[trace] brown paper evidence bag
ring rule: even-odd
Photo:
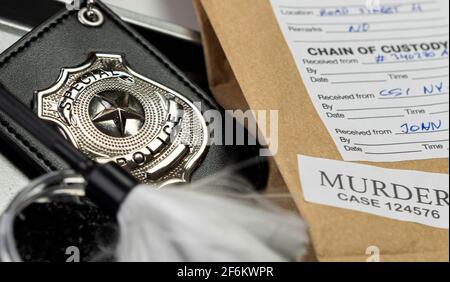
[[[366,261],[368,247],[375,246],[379,248],[381,261],[449,261],[449,230],[438,229],[418,224],[399,221],[358,212],[313,204],[304,201],[299,178],[297,158],[298,154],[328,159],[343,160],[315,109],[300,76],[292,56],[279,27],[268,0],[194,0],[203,32],[203,40],[207,63],[210,86],[217,100],[227,109],[279,110],[279,139],[278,152],[274,157],[277,165],[302,215],[310,226],[310,233],[317,258],[322,261]],[[386,168],[412,170],[448,174],[448,158],[390,163],[369,163]]]

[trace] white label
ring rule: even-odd
[[[345,1],[327,0],[271,0],[276,17],[293,55],[300,73],[315,107],[344,159],[348,161],[398,161],[419,159],[448,158],[449,138],[449,86],[448,41],[449,37],[448,0],[405,0],[401,1],[389,0],[382,1],[350,0]]]
[[[386,169],[372,166],[302,156],[298,156],[300,177],[305,200],[308,202],[357,211],[385,217],[398,220],[418,223],[438,228],[449,229],[449,176],[445,174],[440,174],[411,171]]]

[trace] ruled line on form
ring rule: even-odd
[[[442,66],[426,68],[408,69],[388,70],[378,71],[374,71],[354,72],[343,72],[327,73],[323,73],[320,75],[326,76],[347,75],[355,75],[366,74],[393,73],[414,72],[426,71],[444,69],[448,69],[449,67],[447,64],[446,66]]]
[[[373,14],[369,13],[363,14],[350,14],[339,16],[340,17],[362,17],[373,16],[371,17],[378,16],[393,16],[401,14],[417,14],[417,12],[411,11],[401,11],[403,12],[399,12],[390,14]],[[422,13],[434,13],[442,11],[439,9],[428,9],[430,10],[424,10],[420,12]],[[319,15],[318,15],[318,17],[323,17]]]
[[[416,105],[396,106],[381,107],[365,108],[361,108],[343,109],[339,109],[336,111],[341,112],[356,111],[375,110],[397,109],[415,108],[420,107],[429,107],[441,105],[447,105],[450,103],[448,102],[442,102],[440,103],[426,104]]]
[[[387,82],[387,80],[354,80],[352,81],[340,81],[330,82],[333,84],[346,84],[363,83],[376,83]]]
[[[398,118],[405,117],[405,115],[392,115],[388,116],[378,116],[362,117],[358,117],[346,118],[349,120],[359,120],[376,119],[393,118]]]
[[[421,150],[412,150],[410,151],[403,151],[387,152],[365,152],[365,154],[374,155],[385,155],[402,154],[419,153],[423,151]]]
[[[359,32],[362,33],[366,34],[370,33],[387,32],[406,31],[411,30],[411,27],[407,28],[395,28],[389,29],[373,30],[373,29],[363,32]],[[417,27],[413,28],[416,30],[427,30],[434,29],[447,28],[450,26],[448,25],[437,25],[433,26],[429,26]],[[339,30],[337,31],[326,31],[326,33],[344,34],[348,34],[350,32],[347,30]]]
[[[391,100],[400,99],[423,98],[438,97],[447,95],[448,97],[449,93],[448,92],[444,92],[444,93],[435,94],[421,95],[404,96],[392,97],[378,97],[379,100]]]
[[[394,20],[372,21],[364,21],[364,23],[370,24],[374,24],[399,23],[409,23],[414,22],[412,23],[423,22],[434,22],[438,21],[447,20],[447,18],[445,17],[434,17],[432,18],[424,18],[410,19]],[[303,26],[308,25],[306,26],[315,25],[322,25],[324,26],[329,25],[333,26],[344,25],[350,25],[358,23],[354,21],[352,22],[331,22],[333,23],[327,22],[316,22],[302,23],[288,22],[287,25],[293,25],[291,26],[298,25]]]
[[[421,39],[438,37],[449,36],[449,33],[444,33],[442,34],[434,34],[422,36],[401,37],[389,38],[380,38],[362,39],[340,40],[314,40],[310,41],[306,40],[294,40],[295,43],[332,43],[361,42],[382,41],[393,41],[397,40],[399,41],[403,40],[416,39]],[[352,33],[353,36],[356,33]]]
[[[449,129],[442,129],[444,130],[428,131],[421,132],[405,133],[396,133],[396,135],[412,135],[429,134],[438,133],[449,132]]]
[[[447,57],[442,57],[438,58],[422,59],[411,60],[393,61],[386,61],[381,63],[377,62],[367,62],[361,63],[364,65],[378,65],[393,64],[412,63],[418,63],[436,61],[440,61],[444,60],[447,61],[450,59]]]
[[[423,141],[405,142],[393,143],[389,143],[371,144],[365,144],[355,143],[355,145],[369,147],[388,146],[406,145],[415,144],[421,144],[434,143],[449,142],[449,139],[442,139],[444,140],[439,140]]]
[[[329,6],[306,6],[290,5],[288,6],[284,5],[280,5],[279,8],[290,9],[323,9],[321,8],[338,9],[343,7],[350,8],[367,8],[367,5],[364,5],[359,4],[355,5],[349,5]],[[429,4],[436,4],[436,1],[413,1],[409,2],[402,2],[398,3],[392,2],[394,3],[383,3],[383,6],[402,6],[414,4],[420,4],[424,5]]]
[[[429,76],[419,77],[411,78],[414,80],[424,80],[428,79],[443,78],[449,77],[449,74],[444,74],[442,75],[437,75]]]
[[[449,110],[444,110],[446,111],[442,111],[434,112],[430,113],[430,115],[436,115],[445,113],[449,113]]]

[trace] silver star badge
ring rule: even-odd
[[[184,96],[137,73],[127,66],[120,55],[95,54],[89,62],[79,68],[63,68],[58,81],[48,89],[35,92],[35,103],[38,116],[56,125],[65,136],[69,140],[81,151],[91,158],[101,163],[115,162],[122,166],[144,183],[154,184],[159,187],[171,183],[188,181],[192,173],[206,152],[208,136],[206,124],[199,110]]]

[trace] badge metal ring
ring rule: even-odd
[[[91,8],[85,7],[78,12],[78,18],[80,22],[84,25],[91,27],[96,27],[101,26],[104,22],[104,17],[102,12],[96,8],[92,7]]]

